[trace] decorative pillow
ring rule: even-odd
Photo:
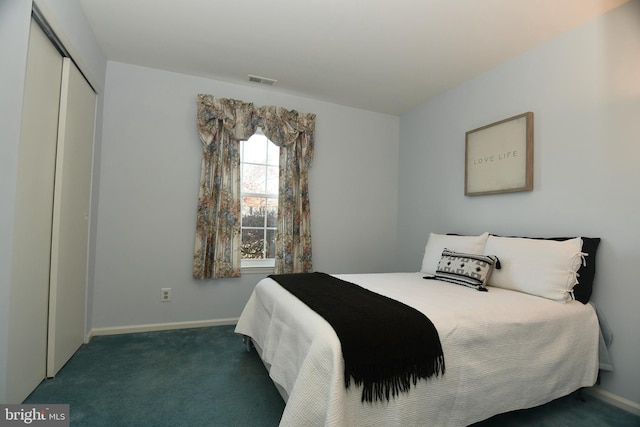
[[[477,254],[482,255],[484,250],[485,244],[490,234],[486,232],[478,236],[468,236],[446,235],[430,233],[426,246],[420,271],[431,274],[435,274],[443,251],[446,248],[451,251],[470,254]]]
[[[488,280],[494,268],[500,269],[500,263],[497,257],[490,255],[484,255],[460,253],[451,251],[444,249],[436,271],[435,279],[446,281],[473,288],[479,291],[487,291],[486,286]]]
[[[496,272],[490,277],[489,285],[518,291],[547,298],[552,300],[564,302],[571,298],[571,292],[577,281],[577,272],[582,262],[582,238],[576,238],[563,241],[545,240],[511,237],[500,237],[491,235],[487,240],[485,247],[485,254],[489,253],[499,257],[502,269]]]

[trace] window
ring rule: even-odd
[[[240,153],[241,165],[241,192],[242,208],[241,231],[242,235],[241,254],[243,267],[274,266],[277,221],[279,166],[279,147],[270,141],[259,128],[257,132],[246,141],[241,141]]]

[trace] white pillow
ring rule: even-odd
[[[535,239],[489,236],[485,248],[485,253],[497,256],[500,260],[501,270],[494,270],[489,280],[488,285],[522,292],[558,301],[564,302],[571,299],[571,292],[577,281],[577,271],[581,264],[582,258],[582,238],[576,238],[564,241],[542,240]]]
[[[475,254],[483,254],[485,244],[489,236],[488,231],[478,236],[468,236],[446,235],[430,233],[426,246],[420,271],[429,274],[435,274],[444,249],[456,252]]]

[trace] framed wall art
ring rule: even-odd
[[[527,112],[466,132],[465,145],[465,195],[470,196],[525,191],[533,191],[533,112]]]

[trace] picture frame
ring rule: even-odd
[[[465,196],[472,196],[525,191],[533,191],[533,120],[534,116],[532,112],[527,112],[466,132],[465,138]]]

